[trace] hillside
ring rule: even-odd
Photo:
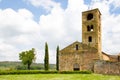
[[[27,66],[22,64],[21,62],[17,62],[7,61],[2,61],[4,62],[0,62],[0,70],[26,70],[27,68]],[[34,70],[44,70],[44,64],[42,63],[34,63],[31,65],[31,69]],[[55,64],[50,64],[50,70],[55,70],[55,66],[56,68]]]

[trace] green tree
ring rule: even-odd
[[[57,46],[56,53],[56,70],[59,70],[59,46]]]
[[[32,49],[28,51],[24,51],[20,53],[19,54],[19,59],[23,61],[22,62],[25,66],[26,64],[29,71],[30,69],[30,65],[34,62],[36,58],[35,57],[35,49],[33,47]]]
[[[46,41],[45,46],[45,52],[44,63],[44,67],[46,71],[49,69],[49,58],[48,45]]]

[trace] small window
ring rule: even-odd
[[[89,26],[88,24],[87,29],[87,31],[93,31],[93,25]]]
[[[100,31],[100,25],[99,27],[99,33]]]
[[[88,24],[87,29],[87,31],[90,31],[90,26]]]
[[[120,56],[118,56],[118,60],[120,63]]]
[[[80,69],[80,65],[76,63],[73,65],[73,70],[75,71],[79,71]]]
[[[78,44],[76,44],[76,50],[80,49],[79,48]]]
[[[93,25],[91,25],[91,30],[89,31],[93,31]]]
[[[87,16],[87,20],[89,20],[93,19],[93,14],[91,13],[90,12]]]
[[[88,42],[92,42],[92,37],[90,35],[88,38]]]

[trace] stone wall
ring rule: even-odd
[[[113,62],[101,60],[97,60],[96,62],[95,60],[94,67],[94,73],[105,74],[111,74],[116,75],[120,75],[120,62]]]

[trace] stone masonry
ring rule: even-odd
[[[105,74],[109,74],[120,75],[120,62],[114,62],[102,60],[97,60],[96,62],[95,60],[94,69],[95,74],[96,73]]]

